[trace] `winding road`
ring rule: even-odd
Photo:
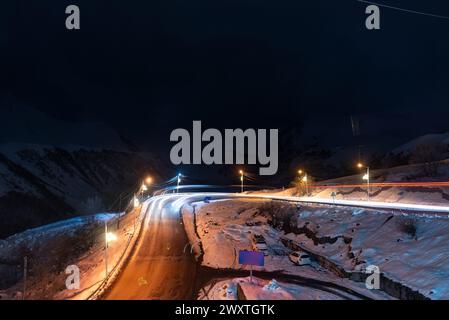
[[[177,197],[158,197],[151,200],[140,236],[134,248],[124,269],[103,297],[103,299],[118,300],[138,300],[159,299],[163,300],[192,299],[196,272],[196,263],[192,255],[182,252],[188,241],[179,213],[180,207],[175,204]]]
[[[235,194],[231,193],[191,193],[189,194],[170,194],[156,196],[148,200],[148,207],[139,237],[123,269],[118,277],[112,284],[102,297],[103,299],[120,300],[139,300],[158,299],[162,300],[195,299],[195,287],[197,272],[197,264],[190,250],[184,250],[189,243],[180,214],[181,207],[186,203],[203,200],[206,195],[216,199],[247,198],[272,199],[330,204],[332,200],[326,199],[301,198],[284,196]],[[372,208],[417,210],[443,212],[448,207],[439,207],[399,204],[388,204],[377,202],[347,201],[341,200],[334,205],[371,207]],[[345,291],[354,297],[359,299],[364,297],[342,287],[329,286],[325,283],[313,283],[304,278],[290,281],[306,287],[314,286],[321,289]]]

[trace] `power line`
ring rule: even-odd
[[[438,18],[442,19],[449,20],[449,16],[446,16],[429,13],[413,10],[397,7],[386,5],[364,0],[356,0],[359,2],[367,4],[375,5],[395,10],[409,13],[422,15],[430,17]]]

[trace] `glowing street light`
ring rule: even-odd
[[[365,180],[367,183],[367,193],[368,201],[370,198],[370,168],[368,167],[366,167],[366,173],[362,176],[362,180]],[[362,168],[364,166],[360,163],[357,164],[358,168]]]
[[[243,170],[239,170],[240,175],[241,187],[241,193],[243,193],[244,189],[243,191],[244,179],[244,174]]]
[[[134,208],[135,208],[139,207],[140,203],[138,198],[135,196],[133,200],[133,202]]]
[[[308,188],[308,180],[307,173],[305,172],[301,169],[298,170],[298,176],[299,174],[298,178],[300,182],[301,182],[301,181],[305,183],[306,189],[306,193],[307,197],[309,195]]]
[[[302,177],[302,181],[305,183],[306,189],[306,195],[309,196],[308,185],[308,177],[306,173],[303,178]]]
[[[118,239],[116,235],[114,233],[110,232],[109,231],[106,235],[106,242],[108,243],[114,241],[116,241]]]
[[[151,184],[153,180],[152,181],[152,177],[148,176],[145,180],[145,182],[148,186],[149,185]]]
[[[105,256],[104,258],[105,264],[105,276],[107,279],[108,275],[108,252],[109,242],[115,241],[117,240],[117,236],[114,234],[110,232],[108,232],[108,227],[106,219],[105,222],[105,248],[104,252]]]

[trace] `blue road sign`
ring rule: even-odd
[[[242,250],[244,251],[239,251],[239,264],[244,265],[264,266],[264,254],[263,252],[253,251],[248,251]]]

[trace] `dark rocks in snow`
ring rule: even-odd
[[[81,149],[68,150],[60,148],[43,147],[35,146],[27,147],[14,152],[8,151],[0,152],[0,209],[0,239],[27,229],[74,216],[90,214],[107,211],[119,211],[125,208],[131,198],[123,198],[119,209],[119,201],[115,202],[121,192],[126,191],[131,194],[142,176],[149,172],[153,174],[163,172],[163,166],[158,166],[158,170],[152,167],[157,163],[145,155],[120,151],[92,149]]]

